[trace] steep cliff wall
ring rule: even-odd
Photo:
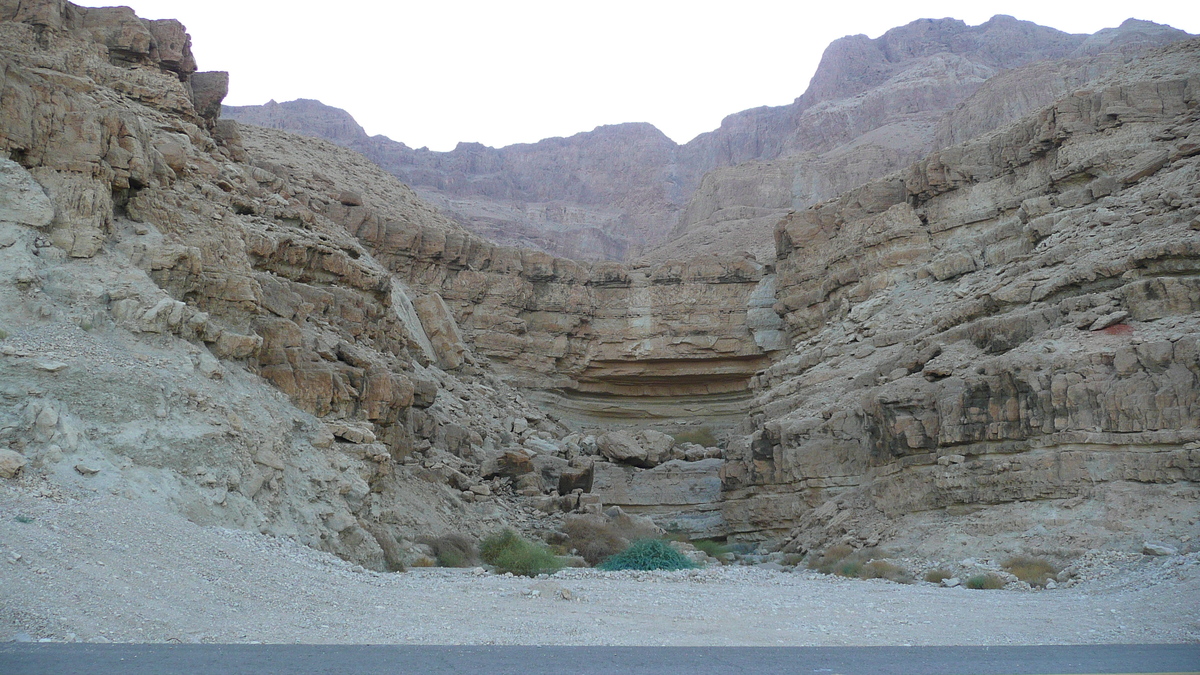
[[[87,9],[63,1],[0,2],[0,364],[0,439],[7,476],[46,477],[75,490],[104,490],[161,503],[202,522],[284,534],[376,569],[398,566],[418,534],[482,530],[498,521],[533,527],[532,515],[509,501],[474,497],[492,494],[479,465],[503,444],[514,442],[513,419],[521,417],[525,437],[556,439],[566,431],[498,379],[474,367],[448,312],[393,277],[353,236],[331,218],[366,202],[383,204],[386,218],[449,237],[462,231],[368,161],[326,162],[339,181],[311,171],[294,176],[245,151],[235,123],[217,119],[226,75],[196,72],[187,34],[176,21],[142,21],[126,8]]]
[[[1061,548],[1126,545],[1144,536],[1195,537],[1200,469],[1200,351],[1197,294],[1200,285],[1200,41],[1164,49],[1114,74],[1100,87],[1075,92],[1048,108],[986,136],[930,155],[903,171],[787,217],[777,228],[779,303],[797,350],[756,378],[755,431],[727,455],[724,516],[733,530],[777,534],[799,551],[839,540],[865,546],[883,542],[942,551],[989,536],[989,545]]]

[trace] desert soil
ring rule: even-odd
[[[811,572],[783,572],[743,566],[713,567],[695,571],[642,573],[569,570],[539,579],[494,575],[481,570],[429,568],[390,574],[372,572],[287,540],[241,531],[201,526],[124,496],[86,493],[66,494],[46,483],[25,481],[0,485],[0,639],[49,641],[621,645],[969,645],[1200,642],[1200,553],[1155,558],[1117,553],[1091,556],[1075,586],[1045,591],[976,590],[827,577]]]

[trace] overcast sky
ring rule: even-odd
[[[1200,33],[1200,2],[1192,0],[1089,1],[1044,0],[887,2],[728,0],[721,2],[658,0],[571,2],[423,0],[419,2],[208,0],[127,0],[142,18],[177,18],[188,27],[201,70],[229,70],[232,82],[226,104],[245,105],[310,97],[347,110],[372,134],[383,134],[412,146],[448,151],[459,141],[478,141],[495,147],[585,131],[606,123],[651,122],[680,144],[718,126],[723,116],[754,106],[787,104],[804,91],[826,45],[840,36],[863,33],[875,39],[888,29],[921,18],[955,17],[975,26],[1000,13],[1075,33],[1090,33],[1133,16]],[[74,0],[79,5],[102,6],[116,3]]]

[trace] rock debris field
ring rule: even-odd
[[[604,572],[576,568],[538,579],[494,575],[479,569],[419,569],[404,573],[375,573],[284,539],[228,529],[205,527],[123,497],[104,494],[64,494],[32,482],[0,486],[0,640],[120,642],[502,644],[589,645],[972,645],[1189,642],[1200,641],[1200,553],[1155,557],[1116,553],[1085,556],[1076,585],[1047,591],[971,590],[920,583],[908,585],[737,566],[678,572]]]

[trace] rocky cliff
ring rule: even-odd
[[[499,243],[530,248],[580,260],[640,260],[640,264],[655,264],[679,257],[746,251],[765,261],[771,258],[771,228],[787,211],[808,206],[907,165],[933,149],[965,140],[1026,114],[1148,48],[1188,36],[1180,30],[1136,20],[1091,36],[1069,34],[1002,15],[976,27],[953,19],[915,21],[872,40],[859,34],[830,44],[807,91],[790,105],[758,108],[728,116],[719,128],[679,146],[648,124],[607,125],[590,132],[497,149],[465,142],[449,153],[416,150],[381,136],[370,137],[343,111],[310,100],[226,108],[226,116],[252,124],[316,135],[362,152],[470,230]],[[951,119],[945,117],[994,76],[1035,63],[1056,63],[1053,67],[1014,77]]]
[[[373,568],[397,567],[409,558],[417,536],[449,531],[481,531],[502,522],[536,529],[533,512],[489,495],[507,486],[481,474],[480,463],[512,439],[513,420],[520,417],[525,438],[557,439],[567,431],[505,384],[476,367],[447,308],[436,295],[404,286],[338,220],[377,203],[382,217],[434,237],[469,236],[359,155],[287,171],[246,150],[235,123],[218,119],[226,74],[197,72],[187,35],[176,21],[142,21],[126,8],[88,9],[57,0],[0,2],[0,302],[0,442],[0,475],[81,490],[104,490],[161,503],[201,523],[249,528],[291,537]]]
[[[954,110],[961,123],[995,130],[957,143],[951,127],[923,126],[952,144],[881,178],[855,173],[865,183],[790,214],[774,227],[774,252],[636,263],[582,262],[489,241],[443,215],[367,157],[333,142],[219,118],[225,74],[197,73],[186,33],[177,23],[141,21],[127,9],[86,9],[56,0],[0,2],[0,279],[0,475],[45,490],[108,490],[182,511],[195,521],[279,533],[379,570],[421,557],[420,535],[517,527],[556,539],[560,512],[618,505],[684,531],[806,550],[832,543],[885,544],[939,555],[1001,550],[1069,552],[1155,538],[1188,548],[1200,521],[1200,369],[1198,269],[1200,258],[1200,43],[1188,40],[1092,76],[1090,60],[1044,66],[1047,80],[1092,82],[1005,125],[1022,107],[980,118],[973,103]],[[998,68],[1012,65],[985,36],[999,29],[1074,58],[1089,39],[1120,43],[1122,31],[1084,40],[1000,20],[979,30],[935,22],[878,42],[852,40],[834,62],[906,64],[941,53],[946,38]],[[866,101],[898,71],[859,65],[861,82],[816,84],[814,92]],[[312,116],[340,141],[363,142],[356,125],[312,103]],[[527,175],[585,138],[522,149]],[[476,147],[461,176],[517,156]],[[566,184],[557,176],[510,187],[549,199]],[[613,133],[654,150],[652,130],[625,128]],[[745,189],[786,190],[787,169],[775,183],[745,178]],[[832,164],[811,176],[840,180]],[[816,93],[805,110],[830,110]]]
[[[839,540],[869,546],[885,541],[934,550],[965,546],[986,532],[995,546],[1053,549],[1127,545],[1146,535],[1196,536],[1200,438],[1200,370],[1197,316],[1200,261],[1200,43],[1192,40],[1158,52],[1005,128],[929,156],[898,173],[787,217],[776,227],[778,302],[797,350],[759,375],[752,435],[738,442],[725,471],[725,518],[733,530],[778,533],[797,551]]]

